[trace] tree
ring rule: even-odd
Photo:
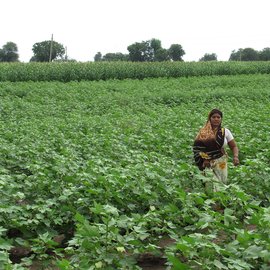
[[[3,60],[4,58],[4,54],[3,49],[0,49],[0,62],[1,62],[5,61]]]
[[[34,44],[32,50],[34,54],[30,61],[45,62],[49,62],[50,58],[50,50],[52,46],[51,60],[53,60],[59,58],[63,58],[64,54],[65,54],[65,50],[63,45],[55,41],[53,41],[47,40],[49,41],[45,41],[37,43]],[[52,45],[51,47],[51,43],[52,41]]]
[[[161,48],[160,48],[155,52],[154,61],[162,62],[160,61],[166,61],[170,60],[169,54],[167,49]]]
[[[153,60],[156,61],[160,62],[163,61],[167,61],[171,58],[169,58],[169,54],[167,49],[162,48],[161,41],[158,39],[153,38],[153,39],[150,40],[150,47],[152,48],[154,56],[153,55]]]
[[[268,47],[266,48],[265,48],[261,51],[259,53],[259,60],[264,61],[270,61],[270,48]]]
[[[97,62],[98,62],[102,60],[102,56],[101,52],[97,52],[95,56],[94,57],[94,61]]]
[[[203,57],[198,60],[201,61],[217,61],[217,55],[214,53],[210,53],[212,54],[205,53]]]
[[[3,62],[17,62],[19,57],[17,45],[15,43],[11,42],[7,42],[0,50],[0,61]]]
[[[233,50],[230,56],[229,61],[258,61],[259,59],[259,55],[258,51],[257,51],[252,48],[248,48],[242,49],[242,48],[237,51]]]
[[[179,61],[183,61],[182,57],[185,53],[181,45],[177,44],[172,44],[170,48],[167,50],[163,48],[162,48],[160,40],[153,38],[153,39],[132,44],[127,48],[129,52],[129,59],[132,61],[144,62],[147,61],[166,61],[172,59],[170,60]]]
[[[176,61],[183,61],[182,57],[185,53],[185,52],[180,44],[172,44],[168,50],[169,54],[171,60]]]
[[[243,49],[239,49],[238,51],[233,50],[231,53],[229,60],[230,61],[241,61],[241,54]]]
[[[127,54],[119,53],[119,52],[117,53],[109,53],[105,54],[102,58],[102,61],[128,61],[129,57]]]
[[[142,41],[141,43],[137,42],[128,46],[127,49],[129,52],[129,58],[131,61],[140,62],[153,61],[154,59],[154,49],[152,48],[150,42],[152,41]]]
[[[162,49],[161,42],[160,40],[154,38],[152,39],[151,39],[149,43],[150,43],[150,47],[153,49],[154,53],[154,54],[160,49]]]
[[[150,40],[139,42],[137,42],[131,45],[127,48],[129,52],[129,59],[132,61],[137,61],[141,62],[150,61],[164,61],[169,60],[168,54],[167,50],[162,48],[161,43],[162,42],[158,39],[153,38]]]
[[[129,52],[129,57],[131,61],[139,62],[143,62],[144,60],[143,54],[144,48],[143,44],[141,43],[135,42],[137,43],[134,43],[128,46],[127,49]]]

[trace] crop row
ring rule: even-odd
[[[81,63],[69,63],[0,63],[0,81],[9,81],[13,82],[24,81],[59,81],[63,82],[87,80],[88,81],[99,80],[118,79],[122,80],[127,78],[134,79],[138,79],[164,77],[178,77],[201,76],[224,75],[255,74],[270,74],[270,62],[174,62],[150,63],[116,62],[103,62],[99,63],[95,62]]]

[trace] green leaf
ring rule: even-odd
[[[188,244],[181,243],[177,243],[176,248],[181,251],[184,252],[188,251],[190,248]]]
[[[234,221],[237,219],[233,214],[234,214],[234,211],[232,209],[226,208],[224,210],[224,223],[227,227],[228,226]]]
[[[85,219],[81,214],[77,213],[75,215],[75,220],[81,223],[84,223],[85,221]]]
[[[249,247],[243,252],[243,253],[245,257],[245,258],[252,259],[256,259],[260,257],[260,253],[263,249],[263,247],[254,245],[253,245]]]
[[[214,265],[219,269],[228,269],[226,266],[219,261],[218,260],[214,260]]]
[[[186,192],[185,191],[181,189],[177,189],[177,194],[178,192],[179,198],[183,201],[185,201],[186,197]]]
[[[59,270],[68,270],[72,269],[70,265],[70,262],[68,260],[64,259],[61,259],[63,260],[57,262],[57,266],[61,269]]]
[[[1,262],[5,263],[10,262],[9,258],[9,254],[7,252],[1,251],[0,252],[0,264]]]
[[[5,227],[0,226],[0,235],[2,235],[2,233],[7,231],[7,229],[3,228]]]
[[[4,239],[2,238],[0,238],[0,249],[7,250],[8,250],[13,246],[11,244]]]
[[[185,264],[184,264],[181,262],[176,257],[172,256],[168,256],[169,261],[173,264],[172,270],[189,270],[190,268]]]

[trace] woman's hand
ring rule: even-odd
[[[239,165],[240,161],[239,163],[239,158],[236,156],[234,156],[233,161],[234,166],[235,166]]]
[[[233,163],[235,166],[239,165],[240,161],[239,163],[239,159],[238,157],[239,151],[235,141],[234,140],[234,139],[230,141],[229,140],[228,144],[233,153]]]

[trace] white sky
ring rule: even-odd
[[[270,0],[126,0],[1,0],[0,31],[0,48],[9,41],[17,43],[20,60],[27,63],[33,54],[32,48],[35,43],[50,40],[52,33],[55,40],[67,48],[68,57],[80,61],[93,61],[94,55],[99,51],[104,55],[110,52],[128,53],[127,48],[131,44],[155,38],[161,40],[162,47],[168,49],[171,44],[181,44],[185,52],[183,59],[187,61],[197,61],[206,53],[216,53],[219,60],[228,60],[232,50],[249,47],[259,50],[270,46],[270,36],[269,32],[270,22],[269,9],[270,11]]]

